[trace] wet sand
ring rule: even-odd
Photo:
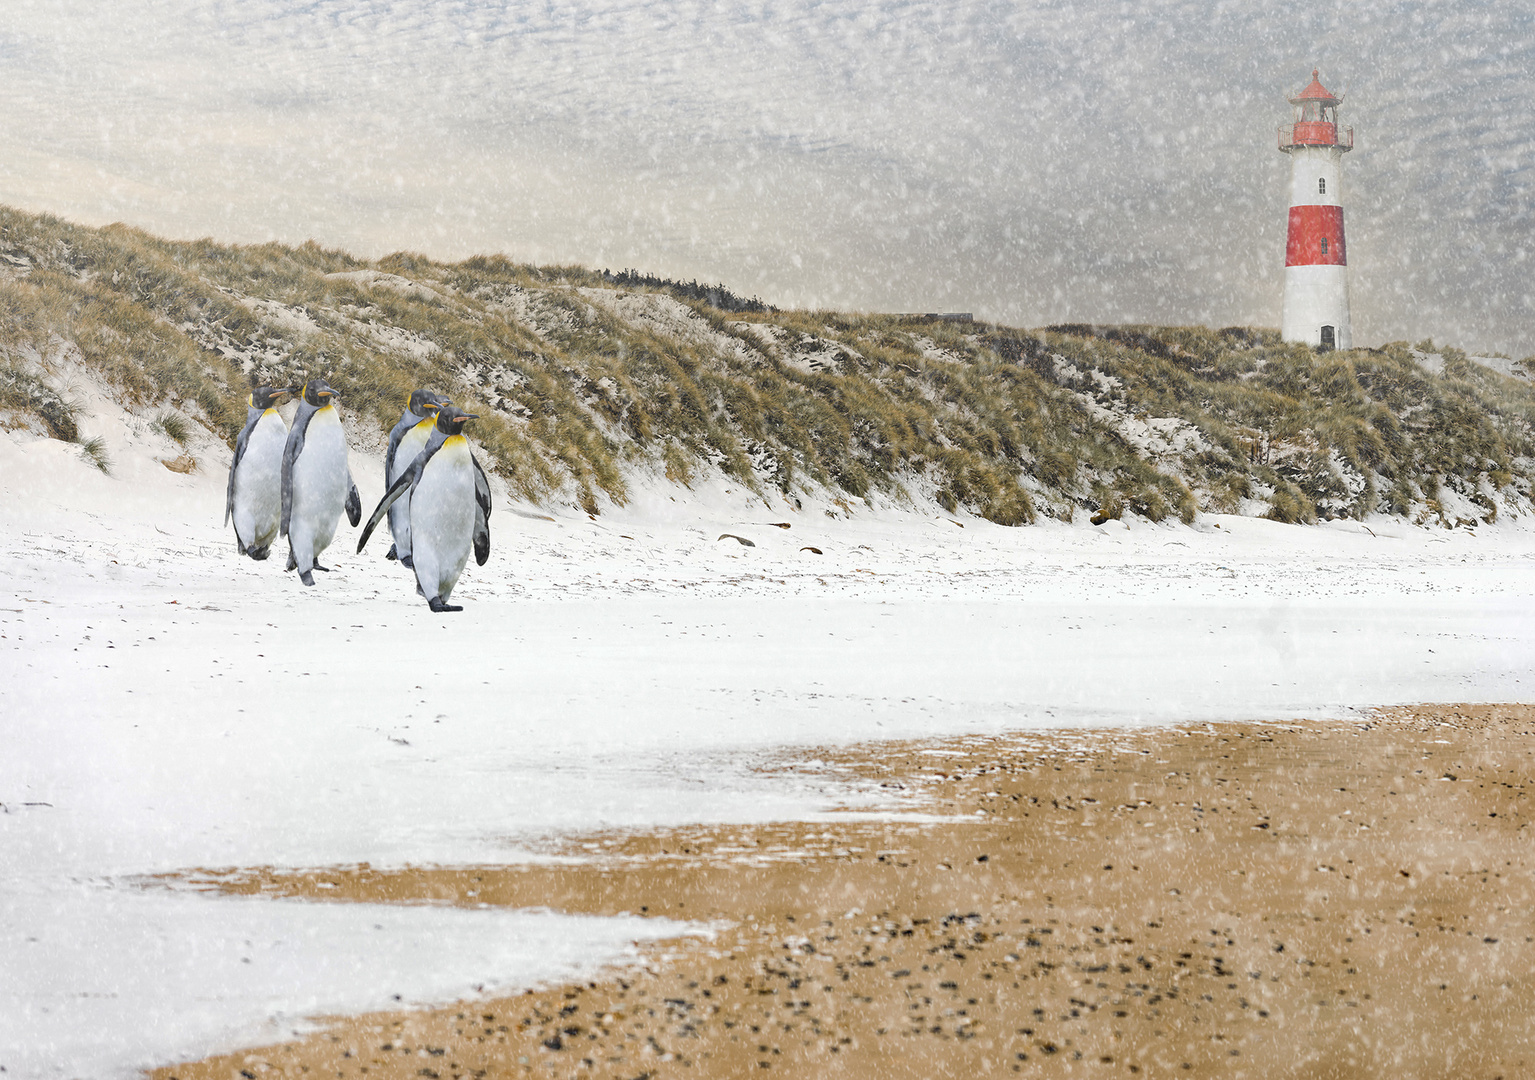
[[[1515,1077],[1535,1075],[1535,910],[1530,801],[1535,782],[1535,706],[1440,706],[1385,711],[1362,723],[1317,722],[975,738],[869,746],[814,757],[899,792],[942,820],[707,827],[574,838],[578,864],[452,868],[199,871],[185,877],[218,890],[324,900],[541,906],[574,913],[645,913],[717,923],[713,939],[680,939],[652,949],[644,963],[599,980],[433,1009],[338,1019],[304,1040],[160,1069],[154,1077],[687,1077],[1137,1076],[1142,1077]]]

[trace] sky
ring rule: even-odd
[[[1511,0],[1260,4],[1250,0],[1046,0],[1022,2],[576,0],[565,4],[469,0],[5,0],[0,23],[0,202],[96,225],[120,220],[168,237],[321,243],[371,257],[406,249],[445,259],[499,251],[517,260],[640,270],[716,282],[781,306],[871,311],[960,311],[1022,327],[1065,321],[1279,325],[1289,169],[1274,132],[1291,115],[1286,100],[1319,67],[1357,138],[1343,172],[1355,343],[1434,340],[1521,358],[1535,352],[1535,12]]]

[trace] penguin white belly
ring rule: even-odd
[[[293,466],[291,515],[289,532],[299,570],[306,571],[332,541],[349,492],[349,473],[346,441],[335,407],[325,407],[314,414],[307,427],[303,448]]]
[[[431,458],[414,490],[410,507],[410,522],[414,566],[419,587],[428,600],[437,597],[448,599],[465,565],[471,548],[475,510],[473,465],[468,441],[462,436],[451,436]]]
[[[435,425],[435,419],[427,418],[415,425],[403,435],[396,449],[392,472],[388,479],[390,485],[409,468],[425,446]],[[407,491],[390,506],[388,519],[397,557],[407,559],[412,557],[410,508],[411,493]]]
[[[282,457],[288,434],[287,426],[276,409],[267,409],[250,433],[245,450],[235,472],[235,494],[233,522],[238,540],[244,549],[265,550],[275,541],[280,527]]]

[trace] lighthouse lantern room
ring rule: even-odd
[[[1338,127],[1337,112],[1341,99],[1322,86],[1315,69],[1311,83],[1289,100],[1295,110],[1293,122],[1278,129],[1279,149],[1291,157],[1292,173],[1281,333],[1284,341],[1307,343],[1321,349],[1352,347],[1349,308],[1341,176],[1342,155],[1353,148],[1353,129]]]

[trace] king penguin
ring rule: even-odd
[[[385,487],[386,491],[423,449],[434,427],[438,409],[450,403],[447,398],[427,390],[419,389],[412,393],[400,419],[391,431],[385,458]],[[388,513],[389,529],[395,542],[385,557],[391,560],[397,559],[408,568],[412,567],[409,515],[409,498],[408,493],[393,504]]]
[[[278,411],[280,400],[295,391],[292,387],[256,387],[249,396],[247,421],[238,435],[228,477],[225,525],[233,520],[239,551],[255,560],[265,560],[280,528],[283,455],[289,428]]]
[[[483,475],[461,430],[466,421],[479,418],[449,405],[438,410],[435,426],[425,447],[389,488],[362,532],[357,549],[360,554],[374,528],[396,501],[409,494],[414,569],[419,591],[434,612],[462,611],[462,607],[447,603],[473,547],[478,564],[483,565],[489,553],[489,536],[486,521],[489,511],[488,484],[482,492]]]
[[[328,570],[315,561],[330,543],[344,508],[354,527],[361,518],[360,496],[350,474],[345,437],[335,405],[336,393],[324,380],[316,379],[304,383],[303,396],[283,451],[281,485],[281,531],[289,540],[288,570],[298,569],[304,585],[313,586],[312,569]]]

